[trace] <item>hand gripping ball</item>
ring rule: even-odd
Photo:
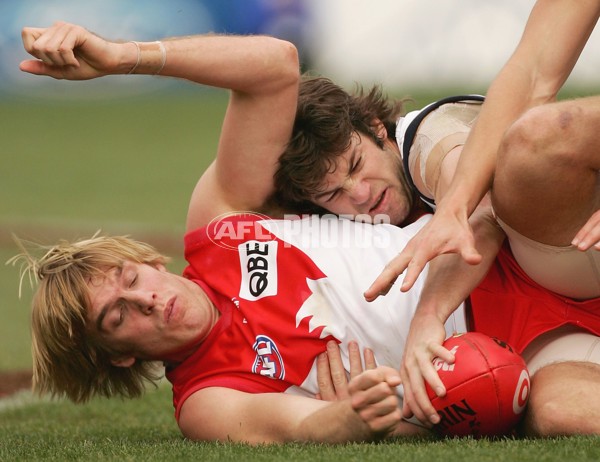
[[[443,346],[455,354],[455,363],[449,364],[439,358],[434,358],[433,363],[446,389],[446,396],[441,398],[436,396],[432,389],[427,385],[427,390],[432,403],[441,418],[440,423],[436,425],[436,429],[442,436],[464,436],[471,435],[475,437],[509,435],[522,417],[529,397],[530,383],[528,371],[524,360],[505,343],[481,333],[470,332],[452,336],[445,341]]]

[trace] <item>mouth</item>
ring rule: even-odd
[[[386,196],[387,190],[387,188],[383,190],[383,191],[377,200],[374,204],[369,210],[369,214],[375,214],[383,203]]]
[[[169,322],[175,313],[176,311],[175,303],[176,297],[172,297],[167,303],[164,312],[164,319],[165,323],[169,323]]]

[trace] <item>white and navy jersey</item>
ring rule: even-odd
[[[435,200],[425,195],[415,186],[409,166],[409,158],[410,150],[419,126],[426,116],[437,109],[444,104],[455,103],[465,101],[483,101],[484,97],[480,95],[472,94],[470,95],[460,95],[447,97],[432,103],[419,110],[412,111],[399,119],[396,129],[396,141],[399,148],[402,159],[405,172],[410,184],[415,192],[418,194],[422,201],[431,207],[435,211]]]
[[[251,393],[284,392],[314,396],[318,391],[316,376],[316,356],[326,350],[326,341],[334,340],[340,344],[344,365],[349,369],[347,342],[354,340],[362,347],[372,347],[378,364],[399,368],[411,320],[415,311],[425,276],[425,270],[411,291],[403,294],[396,285],[388,295],[368,304],[362,294],[388,262],[428,220],[428,215],[404,229],[394,226],[365,224],[334,218],[308,217],[296,220],[270,220],[248,215],[219,219],[207,227],[188,233],[185,238],[188,267],[183,274],[203,287],[222,314],[209,336],[195,353],[180,365],[168,371],[167,376],[173,385],[176,416],[187,397],[196,391],[209,386],[227,387]],[[466,330],[462,307],[447,321],[447,334]]]

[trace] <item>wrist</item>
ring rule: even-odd
[[[136,74],[155,75],[161,72],[166,62],[166,49],[164,45],[161,41],[149,42],[141,42],[133,41],[128,43],[135,45],[135,60],[127,73],[130,74]]]
[[[422,303],[416,312],[411,322],[411,329],[419,329],[427,327],[433,324],[444,324],[448,317],[447,313],[441,311],[438,304],[434,304]]]
[[[438,203],[435,214],[442,215],[462,216],[469,217],[470,199],[469,194],[456,190],[452,191],[448,191]]]

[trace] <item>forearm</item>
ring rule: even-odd
[[[493,262],[504,240],[504,234],[493,218],[488,196],[486,196],[471,217],[469,221],[472,227],[476,246],[484,259],[477,265],[469,265],[457,254],[441,255],[431,261],[426,281],[419,301],[419,305],[413,322],[418,323],[433,318],[443,324],[455,309],[462,303],[485,276]]]
[[[299,75],[299,66],[296,49],[291,43],[271,37],[263,36],[235,36],[200,35],[166,39],[159,42],[129,42],[120,44],[121,48],[113,51],[121,55],[117,66],[112,73],[125,74],[129,73],[168,76],[180,78],[206,85],[247,93],[266,93],[296,82]]]
[[[350,403],[350,399],[346,399],[340,401],[332,402],[304,418],[298,427],[296,434],[298,441],[307,442],[337,443],[354,442],[361,442],[372,441],[383,436],[375,434],[353,409]]]
[[[229,36],[206,35],[165,40],[166,59],[165,66],[161,71],[161,75],[177,77],[203,84],[248,93],[266,93],[274,91],[284,85],[296,84],[299,78],[299,63],[296,49],[291,43],[266,36]]]

